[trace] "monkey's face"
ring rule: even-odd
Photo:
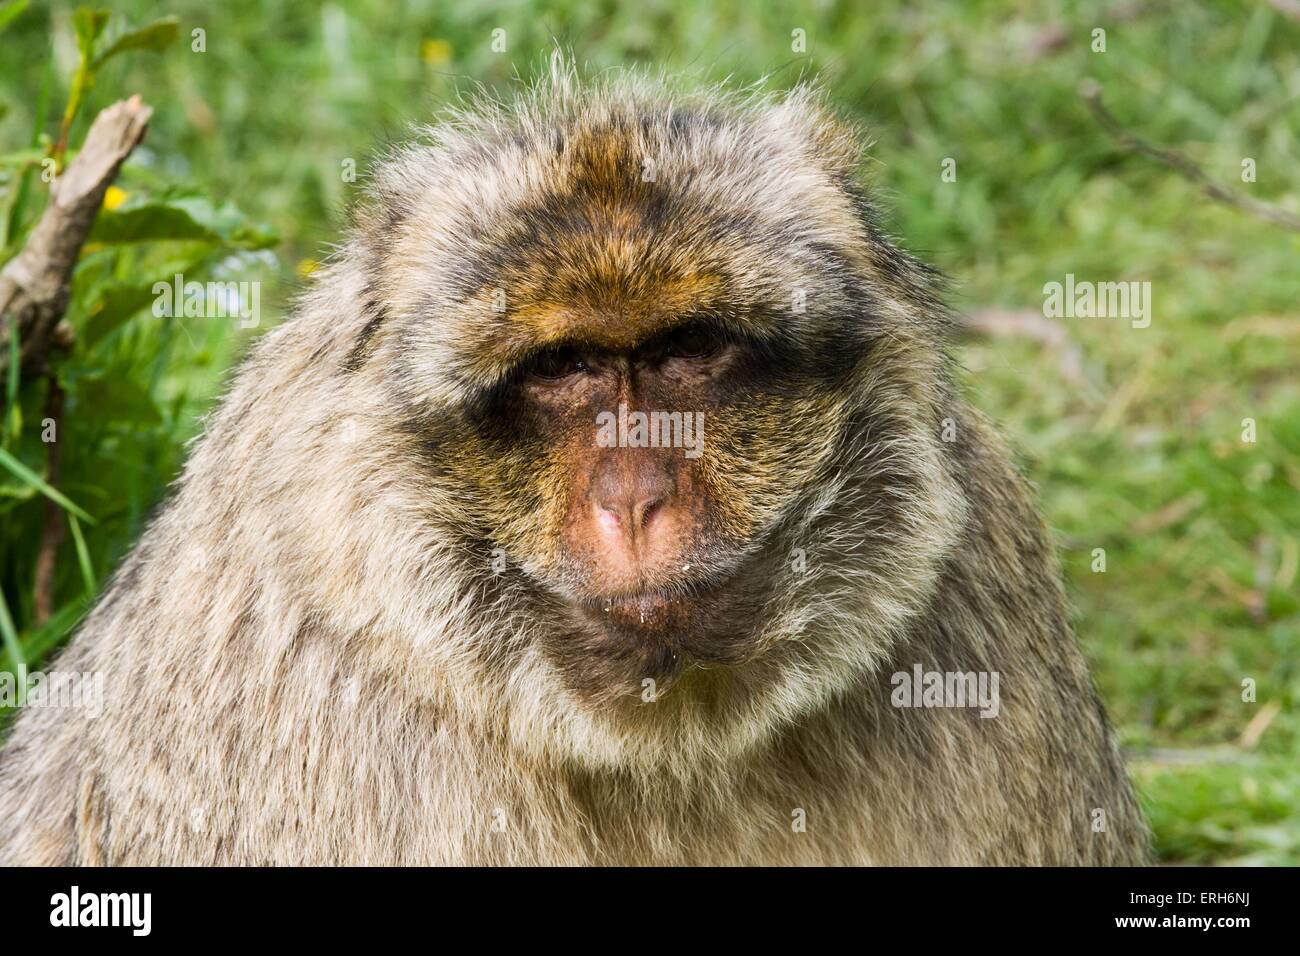
[[[656,316],[648,333],[615,314],[574,316],[561,334],[523,359],[469,415],[473,436],[451,458],[473,464],[457,476],[472,492],[491,545],[543,596],[560,625],[547,639],[548,649],[583,690],[604,693],[635,686],[647,677],[663,683],[690,663],[736,663],[758,652],[774,569],[788,568],[788,544],[781,534],[784,520],[829,456],[843,427],[828,385],[846,372],[844,361],[822,350],[800,351],[732,320],[718,303],[705,313],[696,307]]]
[[[484,489],[510,519],[496,528],[507,553],[514,553],[525,571],[565,603],[596,651],[620,644],[645,660],[643,676],[662,676],[678,657],[719,661],[746,656],[755,633],[751,618],[764,604],[759,570],[777,524],[826,453],[826,438],[838,424],[798,385],[799,371],[775,358],[769,346],[697,317],[685,316],[648,340],[628,347],[593,340],[546,349],[522,368],[498,406],[508,433],[502,451],[499,491]]]
[[[591,699],[638,691],[647,677],[661,684],[694,665],[737,665],[761,659],[834,602],[813,587],[798,598],[816,611],[795,608],[800,557],[823,527],[841,551],[877,533],[914,534],[894,518],[899,494],[926,466],[898,454],[908,435],[928,426],[914,405],[897,413],[905,393],[928,386],[929,367],[902,364],[916,336],[891,324],[904,314],[888,288],[903,263],[881,261],[841,173],[794,137],[772,144],[780,129],[713,140],[712,118],[680,122],[576,121],[519,151],[470,149],[436,189],[390,178],[387,187],[404,190],[374,240],[380,251],[369,294],[399,319],[363,348],[382,351],[408,433],[417,436],[437,521],[456,530],[469,560],[492,566],[496,607],[527,605],[531,632],[570,688]],[[863,546],[825,578],[838,590],[861,561],[904,574],[910,559]],[[855,516],[841,492],[893,466],[898,475],[889,491]],[[871,457],[859,455],[870,430],[892,416],[900,430]],[[831,523],[857,519],[851,530]]]

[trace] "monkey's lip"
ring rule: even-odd
[[[605,612],[624,611],[653,612],[670,606],[689,602],[692,596],[685,594],[673,594],[663,591],[652,591],[636,594],[596,599],[591,605]]]
[[[580,602],[582,610],[590,617],[622,624],[650,627],[672,624],[679,626],[709,604],[720,589],[718,584],[700,582],[689,587],[657,588],[628,593],[588,598]]]

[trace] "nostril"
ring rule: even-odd
[[[607,532],[618,532],[625,522],[619,510],[602,503],[597,503],[596,509],[596,516],[601,528]]]
[[[666,498],[659,496],[645,498],[634,503],[597,502],[595,510],[597,523],[606,534],[622,537],[634,537],[645,532],[666,502]]]
[[[636,530],[643,531],[647,529],[664,502],[663,497],[654,497],[645,499],[638,503],[634,511],[634,526]]]

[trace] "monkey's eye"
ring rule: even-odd
[[[691,325],[673,333],[665,343],[665,356],[670,357],[693,359],[700,359],[709,357],[717,350],[720,344],[717,336],[704,327]]]
[[[588,369],[580,356],[572,347],[549,350],[539,355],[529,367],[529,374],[536,378],[549,381],[559,380]]]

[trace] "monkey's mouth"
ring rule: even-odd
[[[613,622],[622,625],[634,623],[638,626],[654,628],[668,623],[669,619],[677,619],[694,607],[697,597],[680,593],[672,594],[662,591],[653,591],[640,594],[598,599],[585,605],[587,612],[603,615]]]
[[[669,631],[678,633],[695,631],[716,616],[720,604],[725,603],[726,581],[706,581],[685,586],[650,588],[636,592],[583,599],[578,605],[581,614],[587,621],[628,631],[650,634]]]
[[[555,660],[570,688],[592,700],[610,699],[631,690],[639,693],[646,678],[654,678],[662,692],[680,675],[697,666],[716,667],[740,663],[754,656],[759,650],[754,638],[761,632],[759,621],[766,607],[746,577],[715,568],[715,576],[673,581],[670,585],[642,586],[608,594],[566,595],[559,600],[571,626],[544,632],[543,648]]]

